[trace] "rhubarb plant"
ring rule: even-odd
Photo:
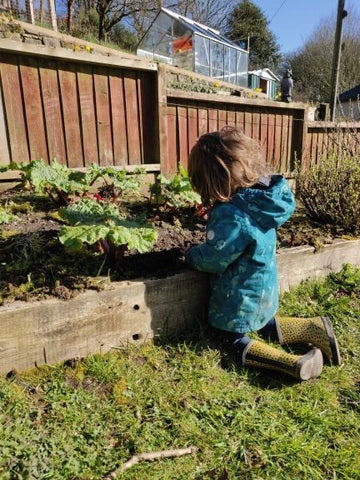
[[[59,210],[59,216],[69,224],[63,225],[59,233],[59,240],[65,247],[71,250],[80,250],[86,245],[95,245],[99,251],[106,254],[111,262],[115,263],[116,268],[120,264],[122,256],[127,249],[136,250],[140,253],[145,253],[151,249],[157,237],[157,232],[151,225],[147,223],[145,217],[133,218],[126,218],[121,215],[115,204],[98,202],[90,199],[83,199],[78,202],[68,206]]]
[[[57,206],[64,206],[69,204],[74,197],[82,195],[89,190],[89,186],[86,181],[86,172],[73,171],[53,160],[50,165],[46,164],[43,160],[35,160],[27,164],[18,165],[18,169],[23,173],[23,180],[24,184],[28,183],[35,193],[48,195]]]
[[[194,207],[201,204],[201,197],[192,188],[186,169],[180,166],[178,174],[169,179],[160,174],[157,178],[154,184],[150,186],[151,203],[171,209],[177,209],[181,208]]]
[[[91,187],[97,180],[101,179],[102,184],[98,187],[99,197],[110,198],[114,201],[121,195],[131,194],[133,195],[139,192],[142,184],[144,175],[146,172],[144,169],[140,168],[135,169],[133,173],[128,172],[122,169],[117,169],[111,166],[103,167],[92,164],[86,177],[87,182]]]

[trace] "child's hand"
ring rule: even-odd
[[[211,210],[212,207],[211,206],[207,206],[207,207],[201,204],[196,204],[196,215],[199,217],[205,219],[203,220],[208,220]]]

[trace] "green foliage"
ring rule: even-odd
[[[151,200],[155,204],[177,209],[178,208],[191,207],[201,203],[201,197],[193,190],[186,170],[180,166],[179,173],[174,176],[170,179],[167,178],[162,175],[158,175],[156,182],[150,186]]]
[[[280,61],[281,57],[278,44],[276,42],[274,34],[268,29],[268,22],[263,12],[259,7],[249,0],[243,0],[235,7],[230,16],[228,24],[228,37],[235,42],[246,41],[250,36],[249,70],[254,69],[269,67],[274,69]]]
[[[215,85],[211,85],[197,81],[191,80],[187,81],[177,81],[169,82],[167,86],[169,88],[178,89],[186,91],[193,91],[203,93],[218,93],[219,89],[220,88]]]
[[[103,167],[93,164],[86,175],[85,181],[90,185],[92,185],[99,179],[103,180],[103,185],[98,188],[99,194],[105,196],[111,196],[115,198],[120,195],[129,194],[129,193],[133,195],[139,192],[144,178],[145,170],[141,168],[137,168],[131,173],[124,170],[120,170],[110,166],[106,167]]]
[[[13,222],[16,218],[16,216],[9,213],[8,212],[6,208],[0,206],[0,224],[7,224]]]
[[[86,181],[86,176],[85,172],[73,171],[53,160],[50,165],[46,164],[43,160],[35,160],[27,164],[18,165],[17,169],[22,171],[24,176],[24,182],[28,182],[35,193],[48,195],[53,200],[56,205],[68,205],[72,196],[84,193],[90,188]]]
[[[73,226],[62,226],[59,235],[60,242],[71,250],[80,250],[84,244],[93,245],[102,241],[102,247],[106,253],[111,254],[111,249],[125,246],[130,249],[136,250],[142,253],[149,251],[156,239],[156,230],[148,224],[143,218],[135,219],[123,218],[114,204],[101,203],[88,199],[84,199],[59,211],[61,217]]]
[[[313,480],[336,479],[359,480],[360,465],[359,448],[360,414],[360,334],[358,326],[360,311],[360,298],[355,289],[348,292],[349,284],[358,284],[360,270],[349,266],[322,281],[305,282],[282,299],[283,314],[307,314],[310,303],[314,312],[336,317],[334,324],[344,362],[341,368],[325,365],[321,378],[301,383],[290,380],[283,375],[242,367],[240,360],[219,349],[217,339],[201,328],[194,328],[187,340],[161,344],[125,345],[122,350],[102,355],[92,355],[80,361],[74,360],[56,365],[48,365],[17,374],[7,379],[0,376],[0,477],[5,480],[25,478],[102,479],[136,454],[193,446],[199,447],[197,453],[181,457],[138,463],[119,476],[122,480],[214,480],[257,479],[268,480],[309,479]]]
[[[303,170],[298,165],[296,175],[296,189],[297,195],[305,206],[308,215],[315,220],[321,223],[335,225],[346,232],[354,233],[360,230],[360,159],[357,157],[337,157],[331,154],[328,158],[323,158],[319,164]]]

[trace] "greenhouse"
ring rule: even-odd
[[[221,35],[219,31],[201,24],[163,7],[138,45],[137,54],[151,59],[165,62],[172,65],[244,87],[248,87],[248,52]]]

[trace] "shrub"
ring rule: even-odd
[[[355,233],[360,230],[360,161],[359,157],[337,157],[331,155],[322,160],[320,164],[313,166],[306,170],[302,170],[298,166],[296,174],[296,192],[298,197],[304,205],[308,215],[313,219],[321,223],[335,225],[340,228],[349,233]]]

